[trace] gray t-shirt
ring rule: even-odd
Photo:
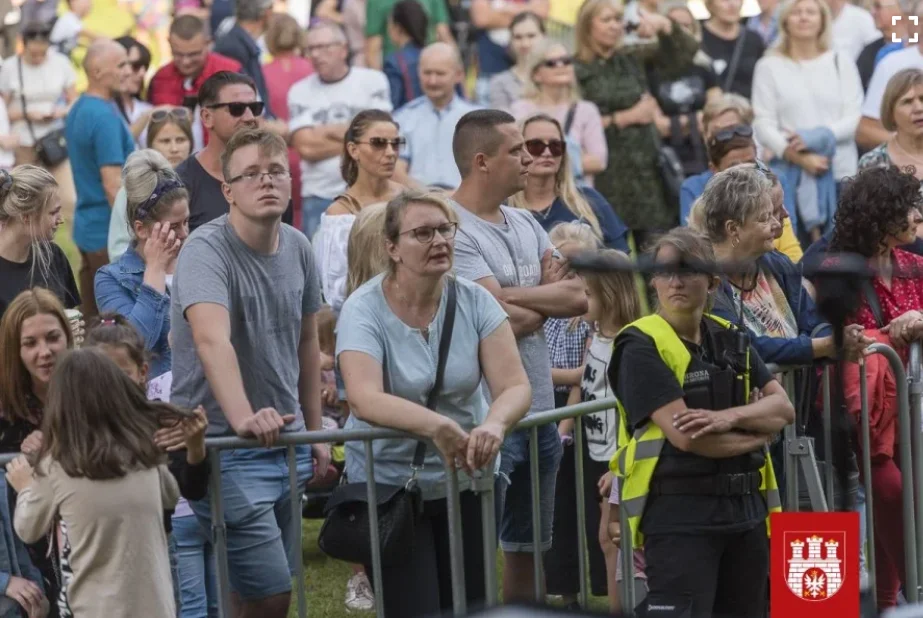
[[[542,272],[541,261],[543,253],[553,247],[547,234],[528,211],[500,206],[506,222],[500,224],[492,223],[473,214],[453,200],[453,205],[461,221],[455,240],[455,269],[458,276],[475,281],[492,276],[497,279],[501,287],[535,287],[540,285]],[[529,413],[554,409],[554,399],[550,355],[542,328],[518,340],[518,348],[533,391],[532,404]]]
[[[430,327],[428,339],[424,339],[420,330],[409,327],[392,312],[382,290],[383,275],[379,275],[360,287],[345,301],[338,320],[336,353],[338,358],[343,351],[359,351],[372,357],[382,366],[385,392],[425,406],[428,395],[435,381],[439,347],[445,315],[447,294],[443,294],[439,308]],[[467,432],[486,420],[489,406],[480,387],[482,372],[478,359],[479,344],[507,320],[507,315],[488,291],[481,286],[463,279],[457,279],[457,305],[454,329],[441,392],[436,401],[436,411],[456,421]],[[403,484],[408,480],[416,441],[411,439],[374,440],[375,480],[380,483]],[[427,452],[423,469],[417,477],[426,500],[445,497],[445,472],[441,456],[431,447]],[[364,443],[354,441],[346,443],[346,469],[349,482],[366,482]],[[351,415],[346,424],[347,429],[369,428],[369,424]],[[458,479],[463,490],[471,487],[471,480],[461,472]]]
[[[295,414],[296,420],[283,431],[303,430],[305,425],[298,392],[300,365],[298,350],[303,316],[317,312],[320,306],[319,282],[310,242],[299,231],[285,224],[281,224],[278,251],[270,256],[254,252],[236,234],[224,215],[198,228],[185,242],[179,256],[172,287],[171,310],[173,353],[171,403],[185,407],[205,406],[209,422],[208,435],[226,435],[233,433],[207,381],[185,313],[191,306],[200,303],[212,303],[225,307],[230,313],[231,341],[236,353],[245,391],[254,411],[271,406],[281,414]]]

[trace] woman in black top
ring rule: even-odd
[[[47,170],[31,165],[22,165],[9,172],[0,169],[0,317],[6,310],[8,305],[22,292],[33,287],[48,288],[67,309],[80,306],[80,297],[71,267],[62,249],[53,242],[54,234],[63,221],[57,182]]]
[[[742,0],[707,0],[706,6],[711,16],[704,24],[701,48],[712,60],[712,68],[717,75],[722,90],[739,94],[750,100],[754,69],[756,63],[764,53],[765,46],[760,36],[744,27],[741,21]],[[735,54],[739,58],[734,62]]]

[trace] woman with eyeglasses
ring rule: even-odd
[[[114,312],[126,317],[144,337],[146,349],[151,355],[150,377],[155,378],[171,369],[171,352],[168,337],[170,329],[169,302],[173,276],[179,251],[188,234],[189,206],[188,193],[170,163],[157,151],[149,149],[136,152],[129,156],[122,173],[127,203],[127,217],[131,224],[133,242],[118,261],[103,267],[97,272],[94,282],[94,291],[99,312]]]
[[[0,70],[0,93],[6,105],[13,132],[18,138],[18,146],[15,151],[16,165],[29,164],[41,165],[53,174],[59,185],[62,200],[66,212],[72,212],[76,200],[73,180],[68,159],[51,163],[39,159],[35,146],[38,141],[55,131],[63,131],[65,118],[71,105],[77,98],[76,86],[77,76],[69,59],[51,47],[50,40],[51,26],[43,23],[28,23],[22,28],[23,52],[4,60]]]
[[[400,193],[405,187],[391,180],[400,150],[405,142],[399,134],[399,127],[390,114],[380,110],[369,109],[361,112],[355,116],[346,132],[341,160],[341,174],[347,186],[346,192],[336,198],[321,217],[320,225],[314,240],[314,244],[325,301],[338,313],[345,299],[348,268],[347,252],[349,233],[360,211],[369,205],[386,203]]]
[[[544,21],[539,16],[530,11],[524,11],[514,16],[509,26],[510,38],[509,52],[515,60],[515,64],[509,69],[492,76],[488,83],[488,100],[491,108],[505,110],[509,110],[513,102],[521,98],[524,85],[530,81],[530,72],[527,67],[526,60],[529,56],[534,45],[543,39],[546,35]]]
[[[525,62],[528,78],[523,87],[523,97],[512,104],[509,111],[518,119],[523,119],[540,112],[555,118],[563,127],[566,141],[574,145],[575,175],[584,185],[593,186],[593,175],[604,170],[608,159],[608,149],[599,111],[595,104],[580,98],[576,83],[573,58],[565,46],[550,39],[542,39],[534,45]]]
[[[190,155],[193,143],[192,117],[188,109],[177,107],[175,108],[159,108],[151,111],[146,128],[146,140],[150,147],[164,156],[174,169]],[[117,194],[111,213],[107,245],[110,262],[116,263],[129,246],[133,237],[132,227],[129,223],[127,212],[127,201],[126,190],[124,185]]]
[[[594,186],[605,197],[632,232],[641,235],[671,228],[677,224],[678,205],[668,198],[659,162],[659,145],[655,137],[654,123],[660,111],[656,101],[649,93],[645,72],[650,63],[666,68],[681,66],[695,55],[698,45],[694,38],[668,18],[643,11],[636,32],[643,38],[656,38],[657,43],[649,51],[649,57],[643,60],[630,53],[622,53],[625,34],[624,7],[618,0],[585,0],[578,13],[576,29],[576,77],[585,99],[594,103],[601,114],[608,148],[608,157],[603,170],[594,179]]]
[[[358,288],[343,304],[335,350],[352,412],[345,428],[388,427],[427,437],[434,445],[425,449],[422,468],[414,476],[422,494],[422,512],[414,531],[414,543],[406,560],[381,566],[384,614],[390,618],[417,618],[451,610],[452,601],[447,529],[449,513],[446,506],[447,468],[457,469],[464,552],[465,596],[470,607],[483,603],[485,596],[481,491],[494,484],[492,465],[508,432],[523,416],[531,403],[531,391],[507,315],[483,287],[452,275],[457,215],[446,199],[436,194],[412,192],[391,200],[386,207],[383,240],[388,256],[388,269]],[[375,479],[366,479],[365,452],[359,443],[346,443],[346,472],[349,483],[373,482],[402,485],[408,482],[418,442],[412,437],[374,442]],[[450,336],[441,386],[432,392],[442,338]],[[485,381],[492,398],[489,404],[481,386]],[[445,327],[449,315],[455,315],[452,329]]]
[[[780,32],[778,45],[756,64],[753,81],[754,128],[759,142],[776,156],[769,163],[783,183],[788,210],[797,214],[798,227],[814,241],[832,227],[836,205],[837,183],[857,172],[858,153],[855,138],[860,118],[863,93],[859,73],[853,58],[836,51],[832,44],[833,19],[827,3],[822,0],[787,0],[781,7],[779,16]]]
[[[628,252],[627,229],[601,194],[589,187],[577,187],[572,174],[564,133],[559,121],[549,115],[540,113],[527,118],[522,126],[526,149],[533,158],[523,190],[509,198],[508,205],[529,210],[547,233],[558,224],[578,220],[590,226],[606,247]]]

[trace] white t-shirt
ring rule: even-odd
[[[65,91],[76,84],[76,74],[69,58],[50,48],[44,62],[36,67],[22,61],[23,80],[20,80],[18,71],[19,59],[15,56],[6,60],[0,68],[0,93],[10,97],[12,107],[21,108],[20,94],[23,89],[21,82],[25,82],[25,97],[27,110],[34,113],[47,114],[52,113],[56,105],[65,105]],[[64,125],[63,118],[49,122],[33,122],[32,125],[37,139]],[[21,120],[14,123],[12,129],[19,137],[21,146],[33,146],[35,142],[31,136],[26,122]]]
[[[877,120],[880,120],[880,109],[885,89],[891,78],[900,71],[909,68],[923,69],[923,58],[917,45],[913,45],[889,54],[882,59],[876,66],[868,87],[862,109],[862,116]]]
[[[11,135],[11,128],[8,115],[7,108],[2,98],[0,98],[0,135]],[[14,151],[0,149],[0,169],[4,169],[8,170],[13,168],[15,161]]]
[[[866,10],[847,2],[840,13],[833,21],[832,34],[834,48],[846,55],[853,61],[857,60],[865,46],[881,37],[879,30],[875,27],[874,20],[870,13]]]
[[[298,82],[288,92],[288,104],[291,118],[289,128],[292,135],[302,129],[319,126],[350,123],[354,116],[363,110],[373,108],[391,112],[390,88],[383,72],[354,66],[341,81],[330,83],[322,82],[318,75],[314,74]],[[340,157],[336,156],[317,162],[302,161],[302,197],[319,197],[331,200],[346,189],[339,167]]]
[[[594,401],[614,396],[608,378],[608,368],[612,355],[614,339],[595,333],[585,356],[586,365],[581,384],[581,401]],[[585,415],[583,421],[586,440],[590,456],[594,461],[609,462],[617,450],[618,428],[617,409],[612,408],[601,412]]]
[[[79,35],[83,28],[82,20],[73,12],[66,12],[56,20],[50,35],[50,39],[51,43],[57,46],[62,53],[68,55],[77,47]]]

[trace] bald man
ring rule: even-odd
[[[456,89],[464,77],[463,65],[457,48],[453,45],[439,42],[426,47],[420,56],[419,75],[424,95],[412,101],[400,109],[395,115],[407,143],[400,155],[394,180],[449,189],[454,189],[462,182],[451,150],[456,125],[461,117],[479,107],[461,98]]]
[[[65,128],[68,155],[70,160],[77,196],[73,234],[75,243],[80,251],[82,262],[79,277],[84,317],[96,316],[97,310],[93,291],[95,272],[108,263],[107,241],[111,209],[121,186],[120,171],[128,156],[135,148],[134,140],[114,101],[131,70],[126,51],[120,44],[108,39],[100,39],[91,44],[83,61],[88,80],[87,91],[76,100],[66,117]]]

